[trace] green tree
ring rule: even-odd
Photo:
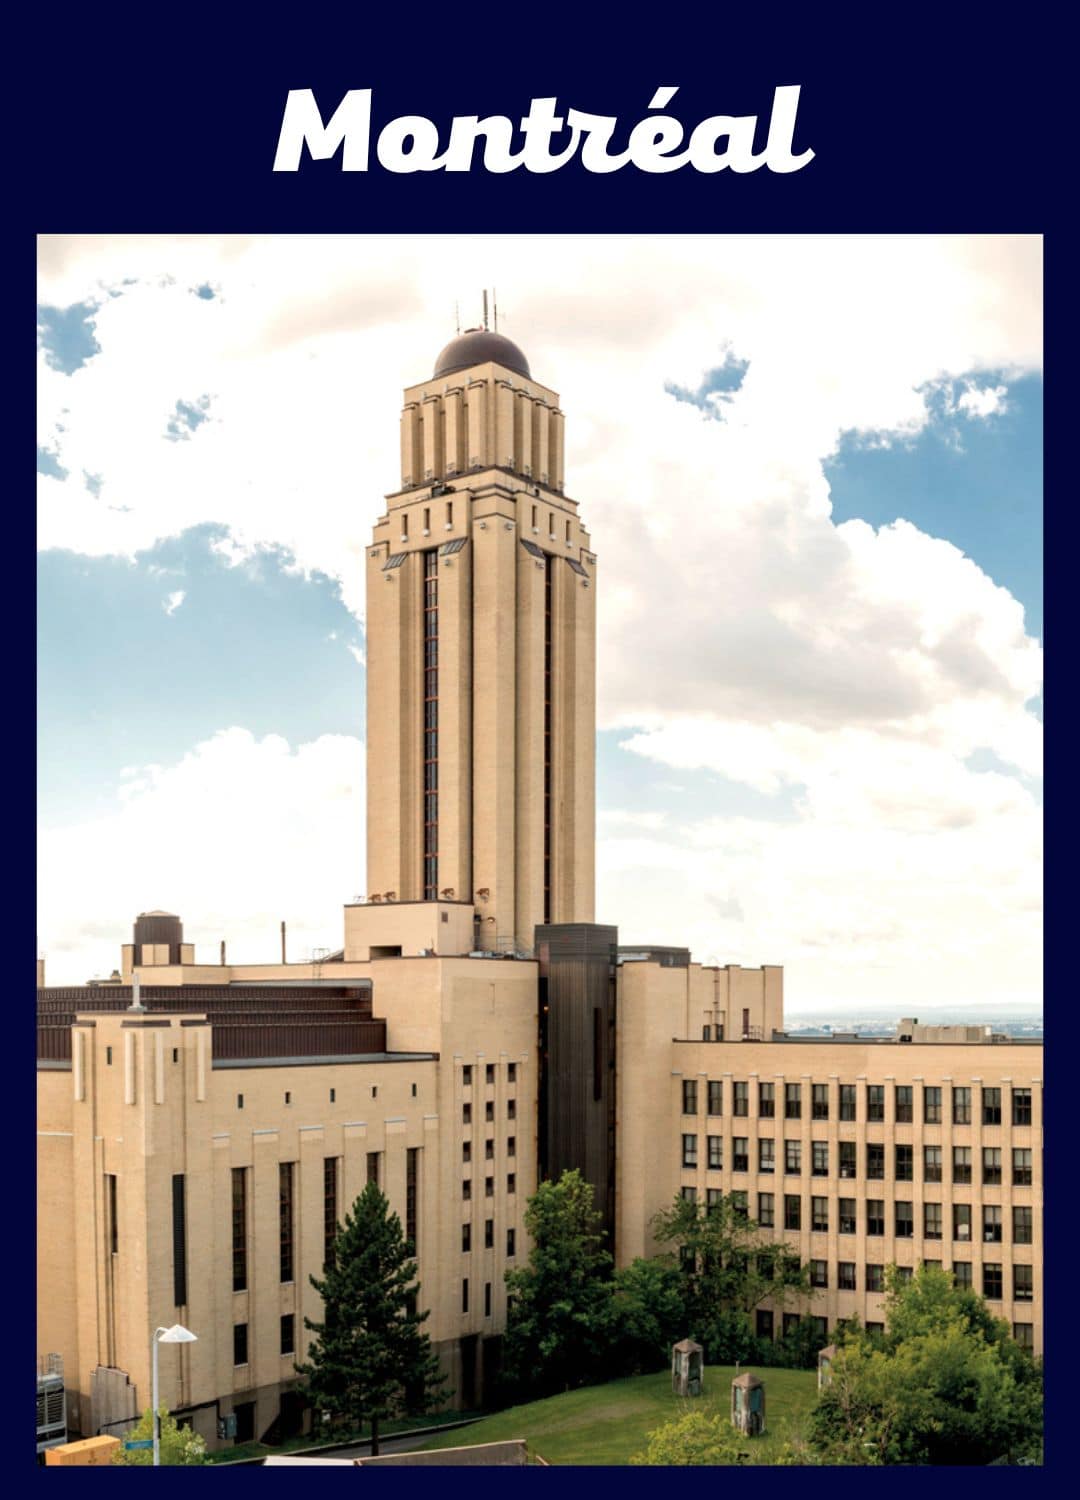
[[[809,1420],[808,1437],[813,1451],[831,1463],[983,1465],[1003,1456],[1020,1457],[1038,1453],[1041,1442],[1042,1398],[1040,1367],[1008,1336],[1007,1325],[991,1316],[983,1300],[970,1290],[957,1288],[942,1271],[922,1268],[907,1282],[892,1268],[887,1277],[886,1336],[873,1341],[860,1329],[847,1330],[834,1364],[830,1384],[823,1390]]]
[[[615,1273],[613,1311],[617,1369],[623,1374],[646,1373],[666,1366],[671,1357],[671,1345],[685,1335],[686,1321],[683,1279],[671,1257],[638,1258]]]
[[[603,1376],[610,1358],[612,1330],[612,1257],[604,1248],[599,1214],[594,1208],[593,1188],[577,1170],[565,1171],[557,1182],[543,1182],[527,1204],[524,1223],[532,1243],[528,1266],[505,1273],[509,1296],[504,1351],[503,1378],[511,1391],[525,1389],[535,1394],[552,1393],[587,1384]]]
[[[160,1432],[160,1461],[162,1465],[201,1465],[208,1463],[205,1440],[189,1428],[182,1428],[164,1406],[159,1410]],[[152,1449],[127,1450],[122,1447],[114,1453],[112,1464],[124,1466],[151,1466],[153,1461]],[[136,1425],[124,1435],[124,1441],[147,1440],[153,1437],[152,1410],[148,1407]]]
[[[324,1321],[320,1324],[305,1318],[305,1327],[314,1334],[307,1363],[295,1366],[305,1381],[306,1393],[332,1431],[353,1432],[370,1423],[372,1454],[379,1453],[379,1424],[404,1412],[421,1413],[431,1410],[443,1384],[427,1333],[421,1328],[429,1313],[417,1311],[416,1264],[398,1218],[375,1183],[368,1183],[338,1232],[330,1261],[321,1280],[312,1275],[309,1280],[324,1301]]]
[[[677,1197],[671,1207],[654,1216],[653,1231],[658,1243],[673,1245],[683,1280],[683,1299],[689,1334],[702,1343],[709,1363],[728,1363],[746,1358],[752,1349],[751,1312],[768,1299],[778,1309],[809,1297],[808,1271],[784,1244],[773,1242],[746,1213],[739,1200],[729,1195],[708,1206]]]
[[[648,1433],[647,1447],[630,1458],[630,1464],[647,1466],[728,1465],[745,1464],[750,1458],[749,1452],[740,1447],[740,1437],[721,1415],[709,1416],[699,1411],[693,1411]]]

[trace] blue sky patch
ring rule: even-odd
[[[95,336],[94,315],[97,309],[94,303],[84,302],[62,309],[40,304],[37,310],[39,347],[45,348],[47,361],[53,368],[70,375],[101,350]]]
[[[750,362],[737,359],[730,354],[721,365],[709,371],[697,389],[693,390],[673,382],[665,382],[663,389],[677,400],[695,405],[710,415],[721,418],[723,404],[740,389]]]
[[[181,441],[188,440],[195,429],[208,419],[210,400],[209,395],[202,395],[193,403],[177,399],[175,410],[167,424],[165,436],[169,441]]]
[[[38,473],[50,475],[62,480],[67,477],[68,471],[61,466],[57,454],[51,450],[38,446],[36,468]]]
[[[215,291],[207,282],[193,289],[195,295],[201,299],[206,300],[213,300],[216,295]]]

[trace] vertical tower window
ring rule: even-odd
[[[279,1163],[279,1216],[280,1238],[280,1282],[285,1283],[294,1281],[293,1248],[294,1233],[293,1194],[294,1182],[293,1163]]]
[[[543,847],[543,907],[545,924],[551,922],[551,814],[552,788],[552,559],[549,555],[545,557],[544,608],[544,726],[543,730],[544,776],[543,804],[544,812]]]
[[[185,1200],[185,1177],[181,1173],[172,1177],[173,1258],[174,1274],[174,1306],[183,1307],[187,1302],[186,1269],[186,1223]]]
[[[324,1266],[328,1267],[332,1263],[334,1246],[338,1230],[338,1158],[327,1156],[324,1160]]]
[[[406,1236],[411,1254],[415,1255],[417,1248],[417,1201],[419,1148],[408,1148],[406,1159]]]
[[[408,513],[403,511],[401,519],[401,538],[407,540],[408,536]]]
[[[424,508],[423,513],[423,530],[426,535],[430,530],[430,508]]]
[[[245,1168],[233,1168],[232,1173],[232,1242],[233,1292],[247,1290],[247,1213]]]
[[[115,1174],[106,1174],[106,1180],[108,1195],[108,1229],[110,1244],[110,1252],[114,1255],[118,1254],[118,1223],[117,1200],[117,1178]]]
[[[424,846],[424,900],[436,900],[438,892],[438,691],[439,687],[438,660],[438,586],[437,551],[433,549],[424,552],[423,628],[424,652]]]
[[[379,1185],[379,1152],[369,1152],[366,1156],[366,1180],[368,1184]]]

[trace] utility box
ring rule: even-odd
[[[831,1384],[833,1363],[838,1352],[838,1346],[831,1344],[818,1352],[817,1385],[819,1391]]]
[[[696,1397],[702,1395],[703,1385],[703,1347],[692,1340],[686,1339],[674,1344],[672,1351],[672,1387],[674,1395]]]
[[[757,1436],[765,1432],[765,1388],[763,1382],[750,1372],[746,1372],[732,1379],[731,1423],[739,1432],[747,1436]]]

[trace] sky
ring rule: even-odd
[[[1037,236],[1003,237],[40,237],[38,244],[39,947],[50,984],[79,983],[115,968],[137,911],[161,907],[180,913],[199,956],[272,961],[286,919],[292,959],[342,944],[342,904],[364,893],[364,546],[397,481],[401,390],[426,377],[455,328],[479,322],[481,286],[497,287],[500,323],[566,412],[566,476],[598,554],[597,920],[618,924],[621,941],[687,945],[703,963],[784,964],[788,1014],[982,1005],[988,1014],[1041,1010],[1041,795],[1042,243]]]

